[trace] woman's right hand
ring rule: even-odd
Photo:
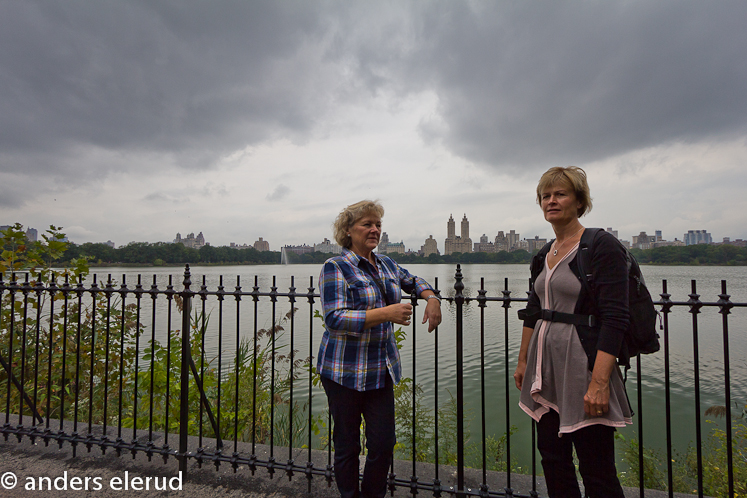
[[[517,367],[513,375],[515,382],[516,386],[520,391],[522,388],[523,382],[527,364],[526,365],[526,361],[519,360]]]
[[[527,366],[528,346],[532,335],[534,332],[533,328],[524,326],[522,329],[522,337],[517,366],[514,375],[516,387],[521,391]]]
[[[385,308],[388,313],[389,317],[389,321],[402,325],[409,325],[413,311],[413,306],[408,303],[399,303],[390,305]]]

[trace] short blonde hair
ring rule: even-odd
[[[592,210],[592,201],[585,171],[581,168],[573,166],[568,167],[555,167],[551,168],[544,173],[540,179],[537,188],[537,203],[541,205],[543,191],[554,186],[562,186],[574,191],[576,199],[581,203],[577,213],[580,218]]]
[[[348,206],[339,213],[333,224],[333,235],[336,242],[342,247],[349,249],[352,245],[352,240],[348,233],[348,231],[355,222],[367,215],[374,214],[381,218],[384,216],[384,209],[378,201],[364,200]]]

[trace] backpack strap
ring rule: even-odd
[[[591,254],[593,250],[593,244],[599,232],[604,229],[598,228],[586,228],[583,233],[579,243],[579,247],[576,259],[582,286],[593,303],[596,309],[595,297],[593,290],[593,276],[591,272]]]
[[[538,252],[533,258],[530,266],[530,270],[532,283],[533,285],[537,277],[541,272],[547,255],[555,239],[552,239],[541,248]]]

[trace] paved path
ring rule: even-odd
[[[104,454],[95,446],[90,453],[84,446],[78,446],[75,457],[70,443],[60,448],[52,441],[47,447],[39,438],[34,445],[27,437],[20,442],[12,435],[6,442],[0,436],[0,497],[20,498],[50,496],[102,498],[125,497],[169,497],[176,496],[266,498],[337,498],[336,486],[329,487],[323,477],[318,476],[313,479],[310,492],[308,483],[303,475],[296,474],[291,482],[283,471],[278,471],[271,480],[266,469],[259,468],[254,477],[246,466],[238,468],[236,473],[229,465],[221,465],[217,472],[213,464],[205,464],[200,468],[196,461],[190,459],[187,476],[178,477],[178,462],[172,457],[165,464],[161,457],[154,456],[151,462],[144,453],[118,455],[111,449]],[[513,474],[512,487],[525,496],[531,488],[531,476]],[[488,472],[488,482],[491,490],[504,490],[506,475],[498,472]],[[434,476],[434,466],[430,464],[418,464],[416,472],[422,482],[431,482]],[[474,469],[465,469],[465,480],[468,487],[476,488],[482,479],[482,471]],[[444,486],[454,485],[455,479],[454,467],[441,466],[439,476]],[[412,473],[411,462],[396,461],[395,471],[399,477],[407,479]],[[311,456],[317,468],[324,468],[327,462],[327,452],[314,451]],[[275,447],[274,454],[280,464],[288,459],[288,449]],[[297,463],[308,460],[308,451],[298,449],[292,454]],[[257,445],[255,454],[266,461],[269,455],[269,447]],[[394,494],[396,498],[412,496],[407,488],[398,488]],[[647,490],[644,496],[655,498],[667,496],[664,492]],[[237,448],[243,455],[251,454],[251,445],[244,443]],[[541,496],[546,496],[543,479],[538,478],[537,488]],[[640,497],[637,489],[626,489],[626,497]],[[190,452],[197,449],[197,438],[190,438]],[[161,434],[154,434],[154,441],[160,445]],[[139,439],[147,440],[147,433],[138,433]],[[176,444],[177,438],[171,435],[170,444]],[[65,424],[65,430],[69,435],[73,429]],[[417,496],[430,496],[427,492],[421,491]],[[206,441],[205,447],[212,447],[212,441]]]
[[[298,489],[289,489],[287,484],[251,476],[249,469],[242,469],[236,474],[227,469],[219,473],[212,468],[191,466],[188,477],[179,482],[177,462],[172,458],[164,465],[160,459],[149,463],[143,454],[133,460],[128,454],[118,458],[113,450],[102,456],[97,448],[89,454],[84,447],[73,459],[71,447],[67,446],[62,449],[52,445],[45,447],[43,442],[33,445],[26,439],[19,444],[15,439],[0,443],[0,496],[17,498],[51,496],[121,497],[125,496],[152,497],[176,496],[268,498],[298,497]],[[12,472],[18,483],[12,490],[4,489],[11,484],[13,477],[7,472]],[[41,480],[46,491],[39,491],[39,477],[48,477],[51,481]],[[33,491],[25,489],[31,487],[32,480],[37,490]],[[170,488],[165,491],[155,489],[156,485],[161,488]],[[128,482],[126,491],[124,481],[126,476]],[[144,489],[147,480],[148,485],[149,490]],[[85,491],[86,479],[89,490]],[[52,491],[47,490],[51,484]]]

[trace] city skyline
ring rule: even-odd
[[[730,0],[714,3],[618,1],[598,3],[392,2],[236,2],[205,6],[204,2],[61,3],[30,0],[3,3],[0,19],[0,89],[4,98],[0,121],[0,219],[33,227],[62,226],[72,241],[169,241],[176,232],[204,232],[213,245],[250,243],[260,236],[276,245],[308,243],[331,237],[330,225],[343,207],[366,198],[380,200],[385,208],[384,230],[410,248],[419,248],[431,234],[444,251],[443,220],[469,214],[473,241],[511,226],[528,237],[553,235],[534,199],[538,177],[551,166],[577,165],[587,171],[595,208],[581,222],[590,227],[613,227],[627,238],[644,230],[662,230],[669,239],[705,227],[717,241],[725,237],[747,239],[747,111],[744,48],[747,44],[747,3]]]
[[[390,241],[388,233],[383,230],[378,248],[379,252],[396,253],[423,252],[426,256],[432,252],[446,255],[456,252],[496,252],[523,249],[531,252],[540,248],[551,238],[542,238],[537,235],[524,237],[514,229],[504,231],[500,229],[494,239],[483,233],[478,242],[473,242],[469,236],[469,220],[465,212],[460,224],[460,236],[456,236],[455,222],[451,214],[446,224],[446,240],[441,248],[432,234],[424,240],[419,249],[415,246],[407,246],[403,241],[397,242]],[[676,237],[669,239],[665,238],[662,230],[654,230],[655,235],[648,235],[646,230],[640,231],[638,235],[632,235],[629,239],[619,236],[619,231],[607,226],[606,231],[611,233],[628,247],[647,249],[664,245],[689,245],[701,243],[721,243],[722,240],[715,240],[706,229],[690,230],[680,239]],[[240,249],[251,247],[260,251],[280,251],[284,248],[289,248],[299,254],[313,251],[332,253],[339,253],[339,245],[325,237],[319,242],[296,244],[279,243],[277,250],[272,248],[269,241],[260,236],[254,243],[241,243],[232,241],[224,246]],[[182,243],[187,247],[198,249],[206,245],[212,245],[200,231],[196,237],[193,231],[183,238],[179,231],[170,243]],[[90,241],[82,242],[70,241],[77,244],[91,243],[103,243],[113,247],[141,241],[132,241],[122,244],[116,244],[110,240],[99,242]],[[38,229],[24,226],[28,239],[36,240]],[[727,237],[723,237],[724,242],[743,242],[741,238]],[[464,238],[465,233],[470,245],[464,245],[454,239]],[[7,229],[11,225],[0,225],[0,230]]]

